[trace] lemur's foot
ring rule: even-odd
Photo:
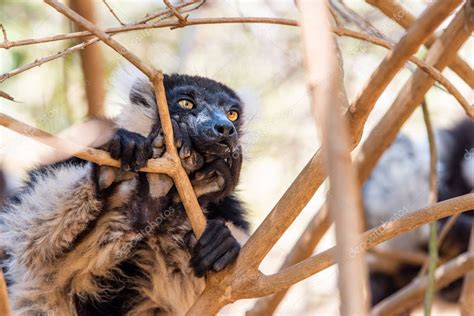
[[[121,170],[128,171],[130,170],[135,171],[145,166],[147,162],[153,155],[153,150],[149,139],[139,134],[121,129],[119,129],[108,144],[110,154],[113,158],[121,161]]]
[[[188,241],[192,249],[191,265],[197,277],[202,277],[209,272],[216,272],[220,271],[235,261],[240,251],[240,245],[231,233],[223,220],[219,219],[215,219],[213,220],[208,220],[207,225],[203,234],[197,242],[191,232]]]

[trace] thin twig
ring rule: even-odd
[[[2,32],[3,38],[3,43],[6,47],[7,46],[9,45],[9,41],[7,35],[6,29],[4,28],[3,24],[0,24],[0,28]]]
[[[424,316],[430,316],[435,288],[435,272],[438,261],[437,227],[437,222],[432,222],[430,225],[429,254],[428,283],[424,300]],[[428,206],[437,202],[437,161],[436,146],[433,129],[428,108],[425,99],[422,103],[423,116],[426,127],[427,135],[429,144],[430,160],[429,191]]]
[[[188,16],[189,15],[184,16],[171,4],[169,0],[163,0],[163,1],[165,4],[172,12],[178,20],[180,24],[182,24],[186,23]]]
[[[440,72],[435,68],[427,64],[423,61],[413,56],[408,59],[426,72],[442,85],[444,86],[449,93],[453,95],[463,108],[466,113],[469,117],[474,119],[474,109],[454,85]],[[264,18],[230,18],[216,18],[212,19],[202,19],[188,20],[184,26],[190,25],[209,24],[223,23],[264,23],[279,24],[293,26],[297,26],[296,22],[284,19],[276,23],[275,19],[267,20]],[[24,71],[41,65],[45,63],[61,57],[69,53],[82,49],[96,42],[86,42],[69,48],[54,55],[42,58],[34,62],[11,71],[0,76],[0,83],[11,77]],[[394,46],[388,42],[381,39],[358,32],[342,28],[334,28],[332,31],[339,36],[346,36],[370,42],[374,44],[393,50]],[[177,22],[165,22],[152,25],[146,25],[145,29],[169,26],[171,25],[178,26]],[[129,27],[138,27],[143,25],[129,25],[126,31],[130,31]],[[114,34],[120,31],[110,32]],[[120,32],[125,31],[125,27],[124,29]]]
[[[123,23],[116,13],[114,11],[110,5],[108,4],[106,0],[102,0],[102,1],[106,6],[110,12],[121,25],[124,26],[127,24]]]

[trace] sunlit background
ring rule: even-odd
[[[238,91],[246,103],[245,160],[238,194],[246,203],[253,229],[262,221],[318,148],[319,138],[309,108],[309,98],[306,90],[299,28],[286,26],[254,24],[192,26],[176,30],[158,29],[118,34],[115,38],[141,58],[167,73],[175,72],[205,76],[223,82]],[[0,98],[0,111],[22,121],[52,133],[57,133],[71,125],[86,120],[87,108],[79,55],[74,53],[13,77],[0,85],[0,89],[16,99],[17,103]],[[10,40],[41,37],[73,31],[72,25],[66,18],[40,1],[0,0],[0,22],[6,29]],[[317,315],[338,313],[338,297],[336,281],[336,269],[333,267],[293,287],[277,311],[279,315]],[[350,101],[356,96],[388,51],[383,48],[348,38],[338,38],[343,55],[347,90]],[[298,14],[293,0],[209,1],[203,7],[190,13],[190,17],[259,16],[297,19]],[[33,167],[44,147],[0,127],[0,147],[1,166],[10,177],[20,179],[28,168]],[[310,219],[322,203],[325,192],[320,190],[267,257],[261,267],[264,273],[275,272]],[[74,39],[0,50],[0,72],[4,73],[40,58],[53,54],[76,43]],[[436,128],[449,126],[464,115],[461,108],[452,97],[441,88],[434,86],[426,96]],[[346,4],[366,18],[387,37],[396,41],[404,34],[404,30],[381,13],[361,0],[347,0]],[[165,7],[160,0],[137,1],[123,1],[112,0],[107,1],[126,24]],[[409,66],[397,75],[380,99],[369,120],[369,129],[391,104],[403,84],[414,70],[415,66]],[[104,44],[99,44],[103,50],[106,73],[107,90],[113,91],[114,75],[120,67],[126,67],[124,59]],[[403,130],[418,139],[426,137],[420,109],[404,125]],[[103,27],[120,26],[101,1],[95,1],[99,25]],[[253,305],[253,300],[243,300],[225,308],[221,314],[240,315]],[[472,90],[449,69],[443,72],[472,103]],[[414,1],[399,1],[416,16],[432,1],[418,0]],[[474,53],[472,37],[458,53],[472,66]],[[333,232],[329,231],[315,252],[326,249],[334,244]],[[113,97],[107,96],[110,116],[116,114]],[[421,49],[417,56],[424,56],[427,50]],[[357,29],[352,24],[346,24],[348,28]]]

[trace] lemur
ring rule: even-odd
[[[202,77],[175,74],[164,76],[164,84],[177,147],[183,165],[188,173],[207,219],[207,225],[200,239],[195,238],[171,179],[167,175],[137,172],[151,158],[158,158],[163,154],[165,147],[153,88],[148,79],[138,77],[129,90],[129,101],[115,121],[117,129],[113,137],[103,148],[108,149],[112,157],[121,161],[121,169],[98,165],[76,158],[37,168],[29,173],[29,180],[9,200],[0,212],[0,247],[4,252],[3,268],[7,279],[13,315],[184,315],[204,288],[206,274],[221,270],[235,261],[248,228],[242,203],[234,194],[240,173],[242,157],[240,142],[242,131],[243,104],[235,92],[221,83]]]
[[[410,211],[422,208],[428,205],[429,151],[427,143],[415,142],[405,135],[399,134],[395,142],[383,155],[369,178],[364,185],[363,190],[364,202],[368,226],[371,228],[396,219]],[[474,188],[474,121],[465,120],[448,129],[437,130],[435,134],[438,160],[437,166],[438,178],[438,200],[441,201],[472,192]],[[377,303],[409,283],[418,273],[420,266],[408,264],[401,264],[392,260],[384,260],[374,257],[370,257],[370,279],[372,294],[372,305]],[[471,228],[474,223],[474,210],[461,213],[438,250],[441,258],[448,260],[467,250]],[[427,225],[382,244],[379,246],[386,249],[426,251],[429,235]],[[441,297],[449,301],[455,301],[459,296],[462,283],[461,278],[440,291]],[[438,220],[438,232],[448,219]]]

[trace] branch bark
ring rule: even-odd
[[[84,46],[80,51],[81,62],[84,82],[88,106],[88,117],[93,118],[103,117],[104,115],[105,86],[104,71],[104,62],[101,48],[97,45],[88,45],[88,47]],[[70,3],[71,8],[86,19],[96,24],[95,9],[95,3],[91,0],[71,0]],[[82,29],[75,24],[77,31]],[[91,40],[88,36],[85,40]]]
[[[471,271],[465,275],[463,287],[460,299],[461,316],[471,316],[474,312],[474,271]],[[474,225],[472,226],[470,238],[469,253],[474,256]]]
[[[352,167],[349,136],[347,132],[347,126],[342,114],[349,106],[344,86],[342,59],[335,38],[330,32],[329,13],[324,2],[307,0],[298,1],[301,19],[301,27],[304,51],[307,81],[311,97],[311,104],[315,121],[319,123],[322,136],[322,146],[326,147],[325,158],[330,186],[327,198],[330,212],[335,221],[337,250],[336,254],[338,265],[338,279],[341,315],[367,315],[369,306],[368,279],[367,269],[363,251],[354,255],[350,250],[357,245],[357,238],[362,231],[361,201],[356,172]]]
[[[381,11],[388,17],[401,26],[405,29],[407,29],[416,21],[416,17],[406,10],[401,4],[397,3],[393,0],[366,0],[366,2],[376,7]],[[457,54],[450,63],[449,67],[462,79],[472,88],[474,88],[474,72],[470,66]],[[430,48],[436,40],[435,36],[430,36],[425,43],[426,47]]]
[[[382,301],[373,308],[372,315],[396,315],[412,307],[421,301],[428,285],[428,277],[418,278],[417,280],[393,295],[387,300]],[[453,259],[436,269],[435,274],[435,288],[440,289],[457,279],[468,272],[474,270],[474,252],[467,252]]]

